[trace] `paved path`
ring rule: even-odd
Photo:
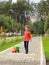
[[[20,49],[20,53],[12,53],[11,50],[12,47],[2,52],[2,53],[0,53],[0,65],[41,65],[42,64],[42,65],[47,65],[45,64],[45,57],[44,57],[44,53],[43,52],[41,52],[44,49],[41,47],[42,45],[41,45],[42,43],[41,43],[41,37],[35,37],[33,38],[31,43],[29,43],[29,54],[25,54],[25,50],[24,50],[23,42],[17,45],[17,46],[20,46],[22,48]],[[44,61],[43,61],[43,58],[44,58]],[[41,61],[43,61],[42,63]],[[43,55],[42,54],[43,53]],[[42,56],[43,56],[43,57]]]

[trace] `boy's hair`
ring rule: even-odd
[[[30,28],[30,26],[28,25],[24,26],[27,27],[29,30]]]

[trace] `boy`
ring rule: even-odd
[[[28,48],[29,40],[31,40],[31,35],[30,30],[28,25],[25,26],[24,38],[24,43],[25,53],[28,54]]]

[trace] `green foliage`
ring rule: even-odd
[[[49,11],[49,4],[48,0],[47,1],[43,1],[43,0],[38,4],[38,9],[40,14],[44,14],[46,11],[46,15],[48,15]]]
[[[49,33],[48,31],[49,29],[49,16],[48,16],[45,22],[44,27],[44,31],[48,33]]]
[[[33,9],[31,4],[30,4],[25,0],[20,0],[18,1],[16,2],[18,3],[13,3],[12,6],[13,13],[16,17],[17,15],[17,21],[23,24],[23,20],[26,21],[25,16],[25,12],[27,12],[27,10],[29,15],[29,11],[32,11],[32,9]],[[14,18],[16,18],[15,16]],[[26,22],[25,21],[25,23],[26,23]]]
[[[6,30],[7,28],[9,32],[10,31],[17,31],[15,30],[20,31],[20,23],[17,23],[12,19],[8,16],[2,15],[0,15],[0,26],[4,26]]]
[[[0,15],[0,26],[4,26],[4,15]]]
[[[49,28],[46,32],[46,34],[49,34]]]
[[[22,31],[24,32],[24,26],[26,22],[25,13],[27,12],[29,15],[29,12],[33,10],[33,8],[31,4],[26,0],[20,0],[14,3],[12,3],[12,0],[7,0],[9,1],[4,1],[0,3],[0,5],[2,13],[0,16],[0,25],[5,27],[5,28],[9,30],[7,31],[15,31],[19,32],[22,27]],[[10,19],[10,17],[11,17],[11,18]],[[27,20],[27,22],[28,22],[28,21]],[[21,25],[22,25],[22,26],[21,27]]]
[[[6,15],[10,15],[10,12],[12,0],[7,0],[9,1],[4,2],[4,10],[3,8],[4,11],[5,16]]]
[[[23,16],[25,19],[25,12],[29,11],[32,11],[33,9],[32,5],[27,2],[27,0],[20,0],[15,3],[12,3],[12,0],[7,0],[9,1],[2,2],[1,5],[0,5],[3,10],[2,10],[4,14],[5,15],[6,15],[10,16],[11,14],[11,16],[14,20],[18,19],[18,20],[17,23],[19,20],[19,22],[22,22],[22,19],[21,21],[19,19],[19,18],[23,19]],[[30,12],[28,12],[28,13],[29,13]],[[18,15],[18,18],[17,17]]]
[[[16,26],[17,30],[16,28],[16,31],[19,32],[21,28],[21,24],[19,23],[17,23]]]
[[[33,34],[44,34],[44,26],[42,21],[37,21],[33,23],[28,24],[30,25],[30,29]]]

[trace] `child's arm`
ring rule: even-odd
[[[29,33],[30,41],[31,43],[32,41],[32,37],[31,33]]]
[[[31,34],[30,42],[32,42],[32,36]]]

